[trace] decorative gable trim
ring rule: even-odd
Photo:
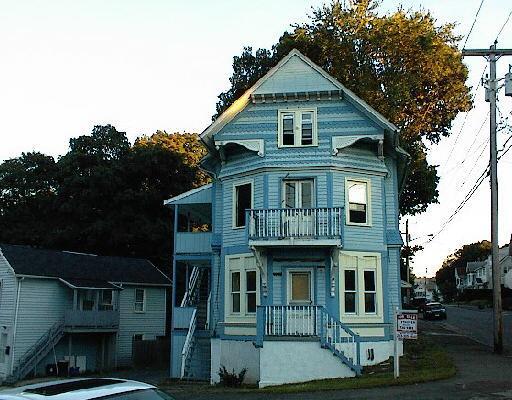
[[[250,99],[253,104],[273,103],[293,101],[297,102],[314,100],[319,101],[324,101],[339,100],[343,99],[343,92],[340,90],[325,90],[321,91],[296,92],[276,93],[251,94]]]
[[[362,112],[381,127],[393,134],[398,132],[398,128],[360,98],[317,65],[311,60],[294,48],[288,55],[281,59],[277,65],[271,69],[239,98],[226,110],[206,129],[200,135],[201,139],[206,142],[211,141],[212,137],[224,127],[228,123],[232,120],[248,105],[251,100],[251,95],[267,80],[272,76],[285,64],[293,57],[298,57],[316,71],[329,81],[342,92],[343,96],[360,111]]]
[[[359,140],[364,139],[368,139],[381,142],[384,138],[384,134],[374,134],[372,135],[355,135],[337,136],[333,136],[331,144],[332,146],[332,155],[337,155],[340,150],[350,146]]]
[[[242,140],[236,139],[229,139],[231,140],[215,141],[215,145],[218,151],[221,146],[225,146],[228,144],[236,144],[246,148],[246,149],[256,152],[260,157],[264,157],[264,139],[251,139],[253,140],[247,139]]]

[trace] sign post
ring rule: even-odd
[[[418,315],[416,310],[399,310],[397,306],[394,313],[394,377],[395,379],[399,377],[399,340],[402,341],[406,339],[417,339],[417,325]]]

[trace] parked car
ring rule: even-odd
[[[88,379],[74,379],[53,381],[18,387],[0,392],[0,400],[23,400],[34,399],[63,400],[81,400],[98,399],[121,400],[174,400],[172,397],[160,391],[155,387],[148,384],[135,381],[105,378],[90,378]]]
[[[447,315],[445,306],[438,302],[431,302],[426,304],[425,304],[423,312],[423,318],[426,319],[446,319]]]
[[[411,299],[410,306],[414,309],[418,310],[418,312],[423,312],[424,310],[425,305],[428,303],[428,299],[425,297],[418,297]]]

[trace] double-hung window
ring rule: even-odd
[[[233,228],[240,228],[246,226],[246,210],[252,208],[252,182],[242,183],[243,184],[234,185],[233,212]]]
[[[382,302],[383,300],[381,270],[381,258],[379,253],[371,253],[349,252],[344,251],[340,253],[340,281],[341,315],[344,315],[346,319],[355,321],[362,318],[367,318],[373,321],[376,319],[382,320],[383,306]]]
[[[258,303],[259,289],[259,276],[253,255],[245,254],[241,255],[226,256],[226,303],[225,307],[227,318],[238,319],[254,319]]]
[[[100,310],[113,310],[113,290],[102,290],[101,293]]]
[[[354,225],[370,225],[370,188],[369,181],[363,180],[358,180],[346,179],[346,189],[345,193],[346,195],[347,223]]]
[[[278,143],[279,147],[291,147],[314,146],[318,144],[317,132],[316,109],[288,109],[286,110],[280,110],[278,114],[279,121],[278,126]]]
[[[345,269],[344,274],[344,303],[345,313],[349,313],[353,314],[356,313],[357,298],[356,297],[357,294],[356,289],[356,269]]]
[[[364,302],[365,306],[364,309],[365,313],[376,313],[376,275],[375,277],[376,271],[374,270],[364,270]]]
[[[142,289],[136,288],[135,291],[134,312],[140,313],[145,312],[145,301],[146,303],[145,289]]]

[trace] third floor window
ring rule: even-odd
[[[294,147],[317,146],[318,142],[317,135],[317,131],[316,110],[312,109],[298,109],[296,110],[279,110],[278,143],[279,147]]]

